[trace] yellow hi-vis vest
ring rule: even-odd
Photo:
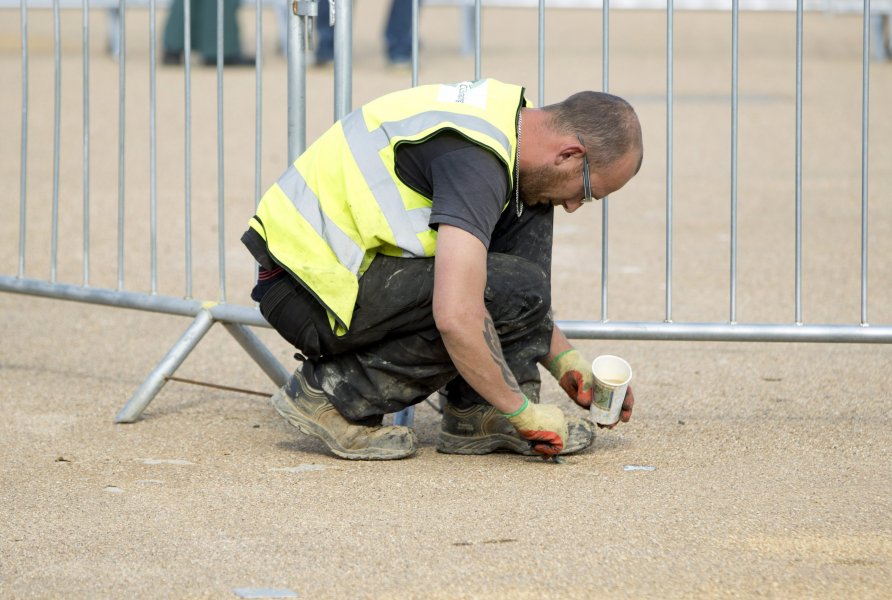
[[[327,309],[333,329],[340,334],[349,328],[358,291],[358,280],[377,254],[405,257],[429,257],[435,254],[437,233],[428,226],[433,201],[407,186],[395,173],[395,151],[401,143],[419,143],[444,130],[454,131],[494,153],[504,164],[513,183],[517,137],[516,126],[520,108],[525,104],[522,87],[489,79],[448,85],[426,85],[382,96],[341,119],[312,144],[264,195],[249,226],[264,239],[269,256],[306,287]]]

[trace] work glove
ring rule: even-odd
[[[546,456],[553,456],[559,454],[568,438],[568,426],[563,412],[556,406],[530,403],[524,395],[524,403],[518,411],[508,414],[502,413],[524,439],[530,441],[532,450]]]
[[[556,356],[549,367],[549,371],[559,383],[561,387],[573,401],[584,408],[588,408],[592,400],[594,378],[590,364],[575,348],[563,352]]]

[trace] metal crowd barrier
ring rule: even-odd
[[[218,263],[220,276],[217,297],[211,301],[193,300],[191,209],[192,137],[189,2],[184,2],[185,35],[184,98],[185,106],[184,149],[184,266],[186,281],[182,296],[159,294],[157,282],[156,65],[155,0],[146,2],[150,15],[149,70],[150,210],[150,288],[147,292],[128,289],[124,278],[125,237],[124,232],[125,192],[127,43],[125,21],[130,2],[118,1],[121,26],[119,72],[117,286],[112,289],[91,286],[89,209],[90,205],[90,69],[88,8],[94,4],[82,0],[84,48],[83,53],[84,244],[83,278],[80,284],[59,281],[57,273],[59,210],[60,130],[62,99],[60,78],[61,50],[59,22],[60,0],[51,0],[54,20],[54,96],[52,222],[49,279],[30,277],[26,268],[25,240],[28,234],[29,78],[28,31],[29,3],[21,0],[22,63],[21,161],[18,272],[0,275],[0,291],[10,292],[191,317],[193,321],[116,416],[118,422],[134,422],[215,322],[220,322],[278,386],[284,384],[289,374],[248,327],[269,327],[255,307],[227,304],[223,161],[223,65],[217,64]],[[806,5],[826,7],[829,3],[796,1],[796,109],[795,230],[795,308],[790,323],[739,323],[737,319],[737,148],[738,144],[737,21],[743,0],[730,0],[732,18],[731,165],[730,307],[726,323],[680,323],[673,320],[673,50],[674,0],[666,0],[667,61],[665,318],[660,322],[615,322],[608,319],[609,200],[602,201],[601,315],[600,319],[558,322],[569,337],[580,339],[892,343],[892,326],[872,324],[868,318],[868,209],[869,105],[871,1],[864,0],[863,7],[861,254],[861,322],[845,325],[822,325],[802,322],[802,21]],[[306,78],[308,33],[317,9],[317,1],[293,1],[288,21],[288,161],[293,161],[306,146]],[[334,116],[339,119],[352,110],[352,1],[335,0]],[[261,153],[263,32],[260,18],[256,18],[255,200],[261,195]],[[602,11],[602,90],[609,91],[611,1],[589,3],[578,1],[553,4],[591,6]],[[545,0],[538,0],[538,105],[544,104]],[[454,2],[474,10],[474,78],[482,77],[481,1]],[[418,84],[418,0],[414,0],[412,84]],[[397,423],[412,423],[411,409],[397,415]],[[222,31],[222,0],[218,0],[218,32]],[[892,3],[875,0],[873,5],[892,11]],[[651,0],[625,0],[625,5],[642,6]],[[253,0],[258,17],[265,0]],[[218,35],[218,56],[222,56],[223,34]],[[687,0],[687,6],[701,6],[694,0]],[[699,0],[716,8],[716,2]],[[115,259],[103,257],[108,265]]]
[[[20,4],[22,50],[21,175],[20,183],[18,268],[16,275],[0,274],[0,290],[46,297],[192,317],[193,321],[116,416],[116,422],[131,422],[135,420],[215,323],[219,321],[277,385],[284,385],[290,374],[248,327],[269,327],[255,307],[227,304],[225,213],[224,209],[223,34],[217,36],[216,96],[217,100],[217,206],[219,288],[215,300],[193,299],[192,162],[192,88],[190,26],[190,2],[184,2],[185,41],[184,82],[184,200],[183,205],[185,286],[181,297],[160,294],[158,284],[158,241],[156,71],[156,1],[145,2],[149,11],[149,173],[150,285],[148,291],[129,290],[125,282],[125,234],[127,129],[125,125],[128,105],[126,92],[127,60],[126,20],[128,3],[122,0],[116,3],[121,22],[118,71],[117,260],[117,286],[112,289],[91,286],[91,239],[90,216],[91,203],[90,68],[90,7],[111,7],[108,1],[81,2],[83,18],[83,233],[83,274],[81,284],[64,283],[58,280],[61,114],[62,110],[60,13],[63,3],[59,0],[52,0],[54,39],[54,83],[53,172],[50,271],[48,281],[29,277],[26,270],[26,240],[28,233],[29,80],[28,3],[22,0]],[[259,199],[261,186],[262,110],[262,21],[259,17],[263,1],[256,0],[256,86],[254,196]],[[223,31],[223,0],[217,0],[217,32]],[[115,264],[115,257],[104,256],[102,265]]]
[[[674,86],[673,77],[675,0],[666,0],[667,72],[666,266],[665,318],[663,322],[615,322],[608,319],[609,198],[602,200],[601,316],[599,320],[577,321],[558,321],[562,329],[572,339],[594,339],[709,341],[892,343],[892,326],[870,324],[868,318],[868,196],[870,41],[871,17],[878,13],[892,14],[892,2],[885,0],[780,0],[729,0],[732,20],[731,161],[731,242],[729,315],[727,323],[681,323],[673,321],[672,307],[673,243],[673,130]],[[802,126],[803,17],[805,10],[850,12],[862,8],[863,26],[862,104],[861,135],[862,141],[861,314],[860,323],[849,325],[805,324],[802,317]],[[795,300],[794,319],[788,324],[739,323],[737,319],[737,228],[738,104],[739,100],[738,79],[738,19],[743,5],[752,10],[796,10],[796,115],[795,248]],[[474,9],[474,79],[482,77],[481,11],[483,6],[525,6],[538,8],[538,105],[544,104],[545,74],[545,0],[427,0],[435,4],[455,4]],[[658,0],[553,0],[549,6],[602,9],[602,89],[609,92],[610,38],[610,12],[612,4],[634,9],[655,9],[664,5]],[[342,35],[335,38],[335,93],[336,119],[350,111],[352,91],[350,85],[351,59],[350,38],[346,34],[352,27],[342,22]],[[728,10],[728,0],[678,0],[684,10]],[[417,36],[418,0],[414,1],[412,81],[416,86],[418,77]],[[338,10],[350,18],[349,1],[337,0]]]
[[[548,8],[655,10],[680,10],[725,11],[731,9],[731,0],[679,0],[673,4],[668,0],[547,0]],[[475,51],[475,40],[480,6],[493,7],[535,7],[540,4],[539,0],[447,0],[424,0],[425,5],[458,5],[463,7],[464,13],[461,25],[461,51],[468,54]],[[892,57],[892,29],[890,18],[892,14],[892,4],[883,0],[873,0],[871,26],[871,52],[874,60],[884,62]],[[860,0],[808,0],[803,3],[804,10],[821,12],[830,14],[860,12],[865,8]],[[797,0],[741,0],[739,10],[788,12],[798,10]]]
[[[122,19],[125,9],[139,8],[146,9],[164,9],[168,8],[172,0],[128,0],[124,2],[118,0],[56,0],[27,0],[27,7],[34,9],[41,8],[53,8],[56,3],[63,9],[82,9],[86,6],[92,9],[105,9],[107,16],[106,48],[113,56],[118,56],[120,49],[121,31],[125,23]],[[275,8],[280,9],[280,15],[287,18],[287,0],[261,0],[260,5],[269,8]],[[20,0],[0,0],[0,8],[13,8],[18,7],[24,2]],[[255,0],[240,0],[247,7],[255,6]],[[287,25],[287,21],[281,20],[280,26],[283,30]]]

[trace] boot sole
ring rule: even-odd
[[[409,433],[412,439],[412,448],[408,450],[397,450],[391,451],[382,449],[352,450],[345,449],[323,428],[314,421],[300,412],[281,389],[271,397],[271,403],[274,409],[293,426],[303,433],[323,441],[332,453],[342,458],[350,460],[396,460],[409,457],[415,453],[417,444],[414,433],[410,429]]]
[[[437,451],[446,454],[473,455],[482,455],[497,452],[508,452],[526,455],[532,455],[537,454],[530,449],[529,443],[508,435],[494,434],[478,438],[472,438],[441,432],[438,440]]]
[[[497,452],[509,452],[529,456],[535,456],[540,454],[532,450],[528,442],[506,434],[491,434],[484,437],[473,438],[446,433],[441,431],[439,437],[437,447],[438,452],[449,454],[470,455],[482,455]],[[594,431],[587,439],[570,440],[567,447],[559,454],[564,455],[577,453],[589,447],[594,439]]]

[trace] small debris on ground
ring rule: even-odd
[[[282,471],[284,472],[295,473],[313,471],[320,471],[329,468],[324,465],[314,464],[301,464],[296,466],[290,467],[273,468],[269,470],[276,471]]]
[[[144,464],[149,465],[169,464],[176,465],[193,465],[196,463],[183,459],[161,459],[143,458],[138,460]]]
[[[241,598],[259,599],[266,598],[297,598],[298,594],[291,590],[283,588],[235,588],[231,591]]]

